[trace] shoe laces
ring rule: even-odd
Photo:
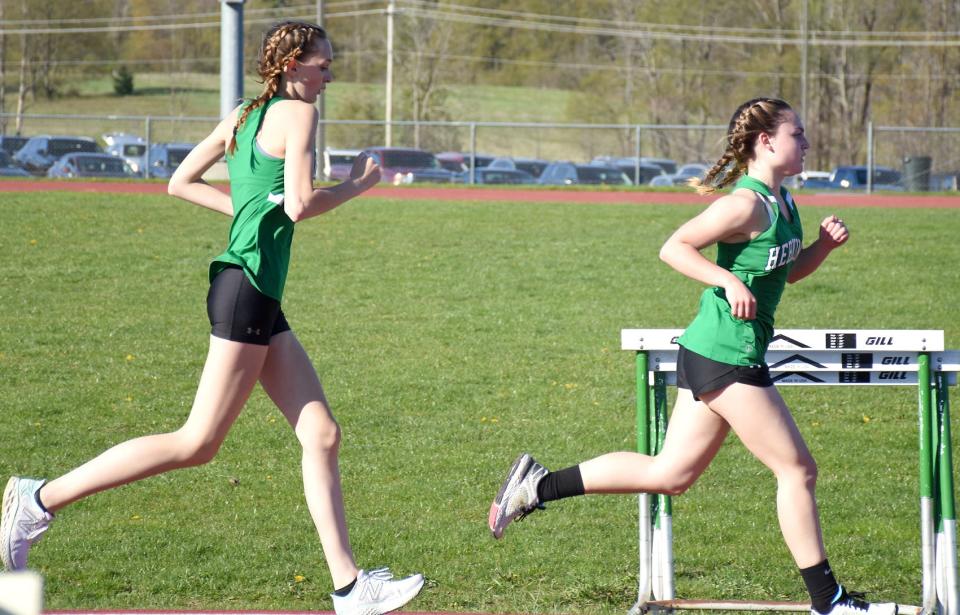
[[[531,514],[537,510],[543,510],[547,507],[541,503],[536,504],[536,505],[522,509],[521,510],[516,520],[521,521]]]
[[[849,607],[866,612],[869,611],[870,603],[865,600],[866,596],[865,592],[851,591],[847,591],[844,599],[839,602]]]
[[[389,567],[382,567],[380,568],[374,569],[367,572],[366,578],[372,580],[383,582],[387,582],[393,579],[394,575],[390,571]]]

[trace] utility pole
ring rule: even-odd
[[[316,101],[318,112],[319,121],[316,134],[316,155],[315,160],[317,168],[316,172],[318,176],[321,167],[324,153],[326,147],[325,142],[325,92],[321,92]],[[322,28],[324,20],[324,7],[323,0],[316,0],[316,24]]]
[[[393,111],[392,107],[393,91],[393,67],[394,45],[394,19],[396,11],[396,7],[395,0],[388,0],[387,15],[387,55],[386,78],[385,111],[385,146],[389,147],[392,146],[392,129]]]
[[[800,26],[801,38],[801,96],[800,107],[802,117],[810,118],[807,107],[808,99],[808,29],[808,0],[802,0],[801,5],[801,22]]]
[[[243,95],[243,5],[245,0],[221,0],[221,59],[220,117],[222,118],[235,108]]]

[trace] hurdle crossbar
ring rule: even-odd
[[[941,614],[959,615],[956,521],[950,434],[949,386],[956,384],[960,365],[960,351],[944,349],[944,336],[941,330],[896,330],[790,329],[776,331],[765,358],[775,384],[795,386],[914,386],[918,387],[920,511],[922,585],[921,606],[898,605],[899,615]],[[629,615],[664,610],[807,611],[810,603],[788,602],[675,599],[674,590],[672,511],[669,495],[643,493],[639,495],[639,567],[638,598]],[[667,421],[667,385],[676,385],[676,357],[681,329],[624,329],[621,333],[621,348],[636,353],[636,397],[637,452],[654,456],[662,447]]]

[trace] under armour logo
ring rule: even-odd
[[[246,330],[246,334],[250,335],[254,334],[258,336],[261,335],[261,329],[257,328],[258,329],[253,329],[252,327],[248,327]]]

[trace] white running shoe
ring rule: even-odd
[[[424,578],[421,574],[415,574],[395,581],[388,568],[380,568],[370,571],[360,570],[355,585],[347,596],[331,595],[336,615],[382,615],[401,607],[417,596],[423,586]]]
[[[37,542],[48,528],[54,516],[42,510],[34,497],[45,481],[15,477],[10,477],[3,494],[2,513],[0,517],[0,553],[5,571],[20,571],[26,568],[28,552],[31,545]]]
[[[488,519],[488,525],[495,539],[501,538],[507,525],[517,518],[522,519],[538,508],[543,508],[539,501],[537,490],[538,484],[548,472],[546,468],[534,460],[529,454],[523,453],[516,459],[490,508]]]
[[[848,593],[844,590],[840,599],[833,603],[831,610],[822,615],[897,615],[898,607],[896,603],[869,603],[862,599],[863,595],[857,592],[852,592]],[[811,615],[821,615],[817,610],[811,608]]]

